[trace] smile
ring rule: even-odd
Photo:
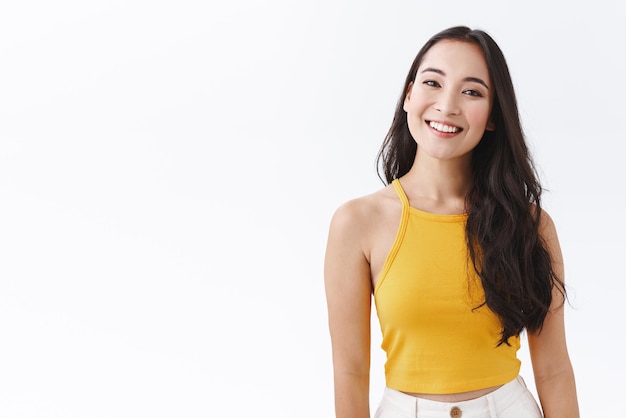
[[[440,123],[439,122],[431,121],[427,121],[430,127],[440,132],[445,133],[456,133],[462,131],[462,128],[457,127]]]

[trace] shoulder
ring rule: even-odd
[[[340,245],[359,249],[368,259],[373,245],[380,236],[380,230],[398,217],[401,210],[401,204],[392,186],[389,185],[371,194],[356,198],[348,201],[339,206],[332,217],[330,226],[329,239]]]
[[[331,229],[339,229],[345,231],[353,230],[356,232],[362,231],[390,212],[400,208],[400,203],[391,185],[389,185],[371,194],[349,200],[338,207],[333,216],[331,222]]]
[[[558,235],[555,223],[553,219],[548,212],[541,208],[539,215],[538,233],[540,238],[543,242],[552,259],[553,268],[561,267],[563,262],[561,249],[558,237]],[[536,206],[533,206],[534,213],[536,214]],[[562,272],[558,275],[562,276]]]
[[[555,224],[553,219],[547,211],[542,208],[539,214],[539,218],[538,231],[543,240],[549,241],[557,238],[557,233]],[[534,204],[532,207],[533,215],[537,215],[537,208]]]

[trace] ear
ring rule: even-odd
[[[486,126],[485,130],[490,131],[495,131],[496,127],[494,122],[493,121],[491,117],[490,118]]]
[[[406,92],[403,107],[403,108],[406,113],[407,109],[406,108],[410,99],[411,94],[413,85],[415,83],[411,82],[410,82]]]

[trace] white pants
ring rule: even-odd
[[[385,389],[382,401],[375,414],[374,418],[515,418],[542,418],[543,416],[534,398],[526,386],[522,378],[518,376],[517,378],[486,395],[472,400],[457,402],[443,402],[428,400],[411,396],[390,388]]]

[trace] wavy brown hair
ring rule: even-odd
[[[465,203],[467,212],[466,237],[470,259],[481,280],[485,295],[484,303],[499,316],[502,324],[501,338],[498,344],[508,343],[510,337],[518,335],[525,329],[532,332],[540,331],[552,301],[552,292],[555,287],[562,295],[566,295],[564,284],[553,271],[551,257],[539,231],[541,212],[541,186],[526,144],[520,121],[515,93],[504,55],[494,40],[484,31],[459,26],[447,29],[433,36],[419,51],[410,69],[397,105],[391,127],[387,134],[377,157],[379,177],[387,184],[407,173],[413,165],[418,145],[409,132],[406,113],[403,108],[405,96],[427,51],[440,40],[456,40],[475,44],[482,50],[488,69],[494,93],[491,120],[495,125],[495,131],[485,131],[481,140],[472,153],[472,181]]]

